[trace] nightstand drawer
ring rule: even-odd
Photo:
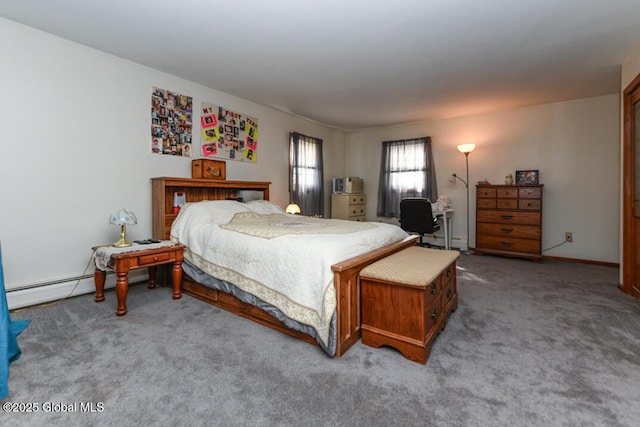
[[[146,255],[138,257],[138,265],[143,266],[160,262],[166,262],[172,260],[175,256],[175,252],[165,252],[156,254]]]

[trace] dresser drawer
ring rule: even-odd
[[[506,224],[484,223],[477,223],[477,232],[482,235],[492,236],[496,236],[504,238],[517,238],[540,239],[541,235],[541,227],[534,225],[522,225]]]
[[[478,198],[476,202],[476,205],[478,209],[494,209],[497,207],[495,198]]]
[[[366,205],[362,204],[350,204],[348,210],[349,208],[349,216],[361,216],[365,215]]]
[[[480,210],[477,213],[477,223],[488,222],[488,223],[511,224],[536,225],[540,225],[541,219],[541,212],[504,211],[494,211],[488,210],[484,211]]]
[[[451,302],[453,298],[456,293],[456,282],[453,280],[446,282],[443,288],[442,297],[442,310],[445,311],[447,307]]]
[[[532,253],[540,253],[541,248],[539,240],[535,240],[518,238],[510,238],[498,236],[482,235],[477,236],[477,246],[481,248],[494,249],[509,251]]]
[[[497,197],[500,198],[517,198],[518,196],[518,189],[516,188],[501,188],[497,189]]]
[[[542,191],[540,187],[535,187],[537,188],[519,188],[518,191],[518,197],[521,198],[526,198],[541,199]]]
[[[518,208],[522,210],[540,210],[541,208],[541,200],[537,199],[522,199],[518,200]]]
[[[431,284],[427,285],[424,292],[425,300],[425,306],[429,305],[432,301],[434,299],[435,299],[439,292],[441,288],[440,278],[435,279]]]
[[[431,331],[434,325],[442,313],[441,294],[438,294],[435,298],[431,300],[429,304],[425,308],[423,327],[424,336],[420,337],[424,342],[427,334]]]
[[[497,199],[497,208],[502,209],[518,209],[518,200],[514,198],[515,199]]]
[[[365,221],[366,203],[366,194],[360,193],[350,194],[341,193],[337,194],[332,194],[331,199],[331,217],[335,219],[339,219],[357,221]]]
[[[477,198],[495,198],[496,196],[496,189],[494,188],[489,188],[477,187]]]
[[[364,194],[353,194],[349,196],[349,204],[365,204],[366,200],[366,195]]]

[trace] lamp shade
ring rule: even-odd
[[[291,203],[286,207],[285,212],[289,214],[300,214],[301,212],[300,208],[297,204],[293,203]]]
[[[132,225],[137,224],[137,219],[135,215],[132,211],[127,210],[126,208],[123,208],[111,214],[109,221],[110,224],[115,225]]]
[[[471,152],[475,149],[476,145],[477,144],[460,144],[462,145],[458,145],[457,148],[461,153],[467,154]]]

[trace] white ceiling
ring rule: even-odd
[[[1,0],[0,16],[263,105],[341,129],[351,130],[446,117],[616,93],[620,91],[620,65],[640,40],[640,0],[218,0]]]

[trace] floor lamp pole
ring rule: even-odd
[[[469,191],[469,152],[465,152],[466,168],[466,209],[467,231],[467,248],[462,253],[469,254],[473,254],[469,247],[470,237],[469,213],[470,208],[469,205],[470,194]]]
[[[466,167],[466,182],[464,182],[466,187],[466,199],[467,229],[467,249],[460,251],[465,254],[473,254],[474,252],[469,248],[470,238],[470,227],[469,212],[470,208],[469,203],[470,198],[469,187],[469,154],[475,149],[476,145],[474,144],[462,144],[457,146],[458,150],[465,155]],[[454,178],[457,175],[453,174]]]

